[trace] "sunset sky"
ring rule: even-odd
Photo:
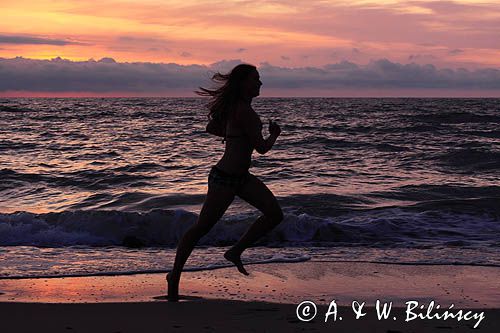
[[[48,1],[2,0],[0,31],[0,75],[7,79],[0,81],[0,95],[151,95],[194,96],[191,90],[207,82],[207,75],[215,70],[226,70],[239,61],[258,65],[264,83],[262,93],[269,96],[406,95],[500,96],[500,1],[399,1],[340,1],[294,0],[259,1],[150,0]]]

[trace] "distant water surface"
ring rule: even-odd
[[[500,265],[500,99],[386,99],[256,98],[253,105],[266,126],[268,119],[277,119],[283,131],[272,151],[265,155],[255,153],[251,171],[266,183],[278,197],[285,214],[285,221],[246,254],[246,261],[351,260],[403,263],[407,262]],[[178,239],[196,219],[204,199],[208,172],[221,156],[224,147],[220,140],[205,133],[206,113],[202,98],[78,98],[72,99],[0,99],[0,272],[0,276],[40,276],[74,274],[96,274],[169,270]],[[225,265],[221,255],[259,215],[252,207],[237,199],[214,229],[204,238],[188,263],[189,269],[203,269]],[[143,245],[139,250],[122,246]]]

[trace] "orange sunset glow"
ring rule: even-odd
[[[0,67],[18,68],[19,64],[10,62],[17,57],[34,60],[64,59],[73,62],[83,62],[111,58],[117,63],[179,64],[179,69],[194,65],[210,69],[212,64],[235,60],[294,71],[303,68],[323,69],[327,66],[346,63],[365,66],[380,60],[403,66],[413,64],[451,70],[463,69],[471,73],[468,83],[484,76],[482,69],[493,71],[494,85],[471,84],[482,91],[471,95],[489,94],[497,89],[500,63],[500,43],[498,37],[500,26],[500,3],[466,0],[449,1],[403,0],[371,1],[340,1],[298,0],[255,1],[153,0],[49,1],[3,0],[2,5],[2,23],[0,27]],[[132,90],[110,86],[99,90],[77,87],[64,91],[55,87],[48,91],[22,83],[0,86],[0,96],[86,95],[91,89],[91,95],[115,96],[120,94],[151,95],[191,96],[192,88],[201,83],[191,78],[191,83],[180,90],[167,87]],[[294,90],[280,84],[271,85],[268,91],[280,95],[314,95],[314,90],[326,92],[340,88],[344,93],[366,91],[369,96],[375,87],[346,85],[345,83],[328,86],[303,86]],[[468,84],[460,83],[434,87],[427,82],[398,87],[415,92],[417,88],[459,92],[469,90]],[[8,73],[19,76],[18,72]]]

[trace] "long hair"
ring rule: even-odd
[[[201,96],[206,96],[211,97],[210,101],[207,104],[207,108],[209,109],[208,118],[211,119],[215,117],[219,117],[223,119],[227,117],[229,111],[234,107],[240,96],[241,84],[256,67],[249,64],[239,64],[232,69],[229,73],[225,74],[217,72],[212,76],[211,80],[220,86],[213,89],[209,89],[200,87],[195,93]]]

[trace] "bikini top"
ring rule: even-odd
[[[240,138],[245,137],[247,136],[242,134],[240,135],[228,135],[226,133],[222,141],[223,143],[225,142],[227,138]]]

